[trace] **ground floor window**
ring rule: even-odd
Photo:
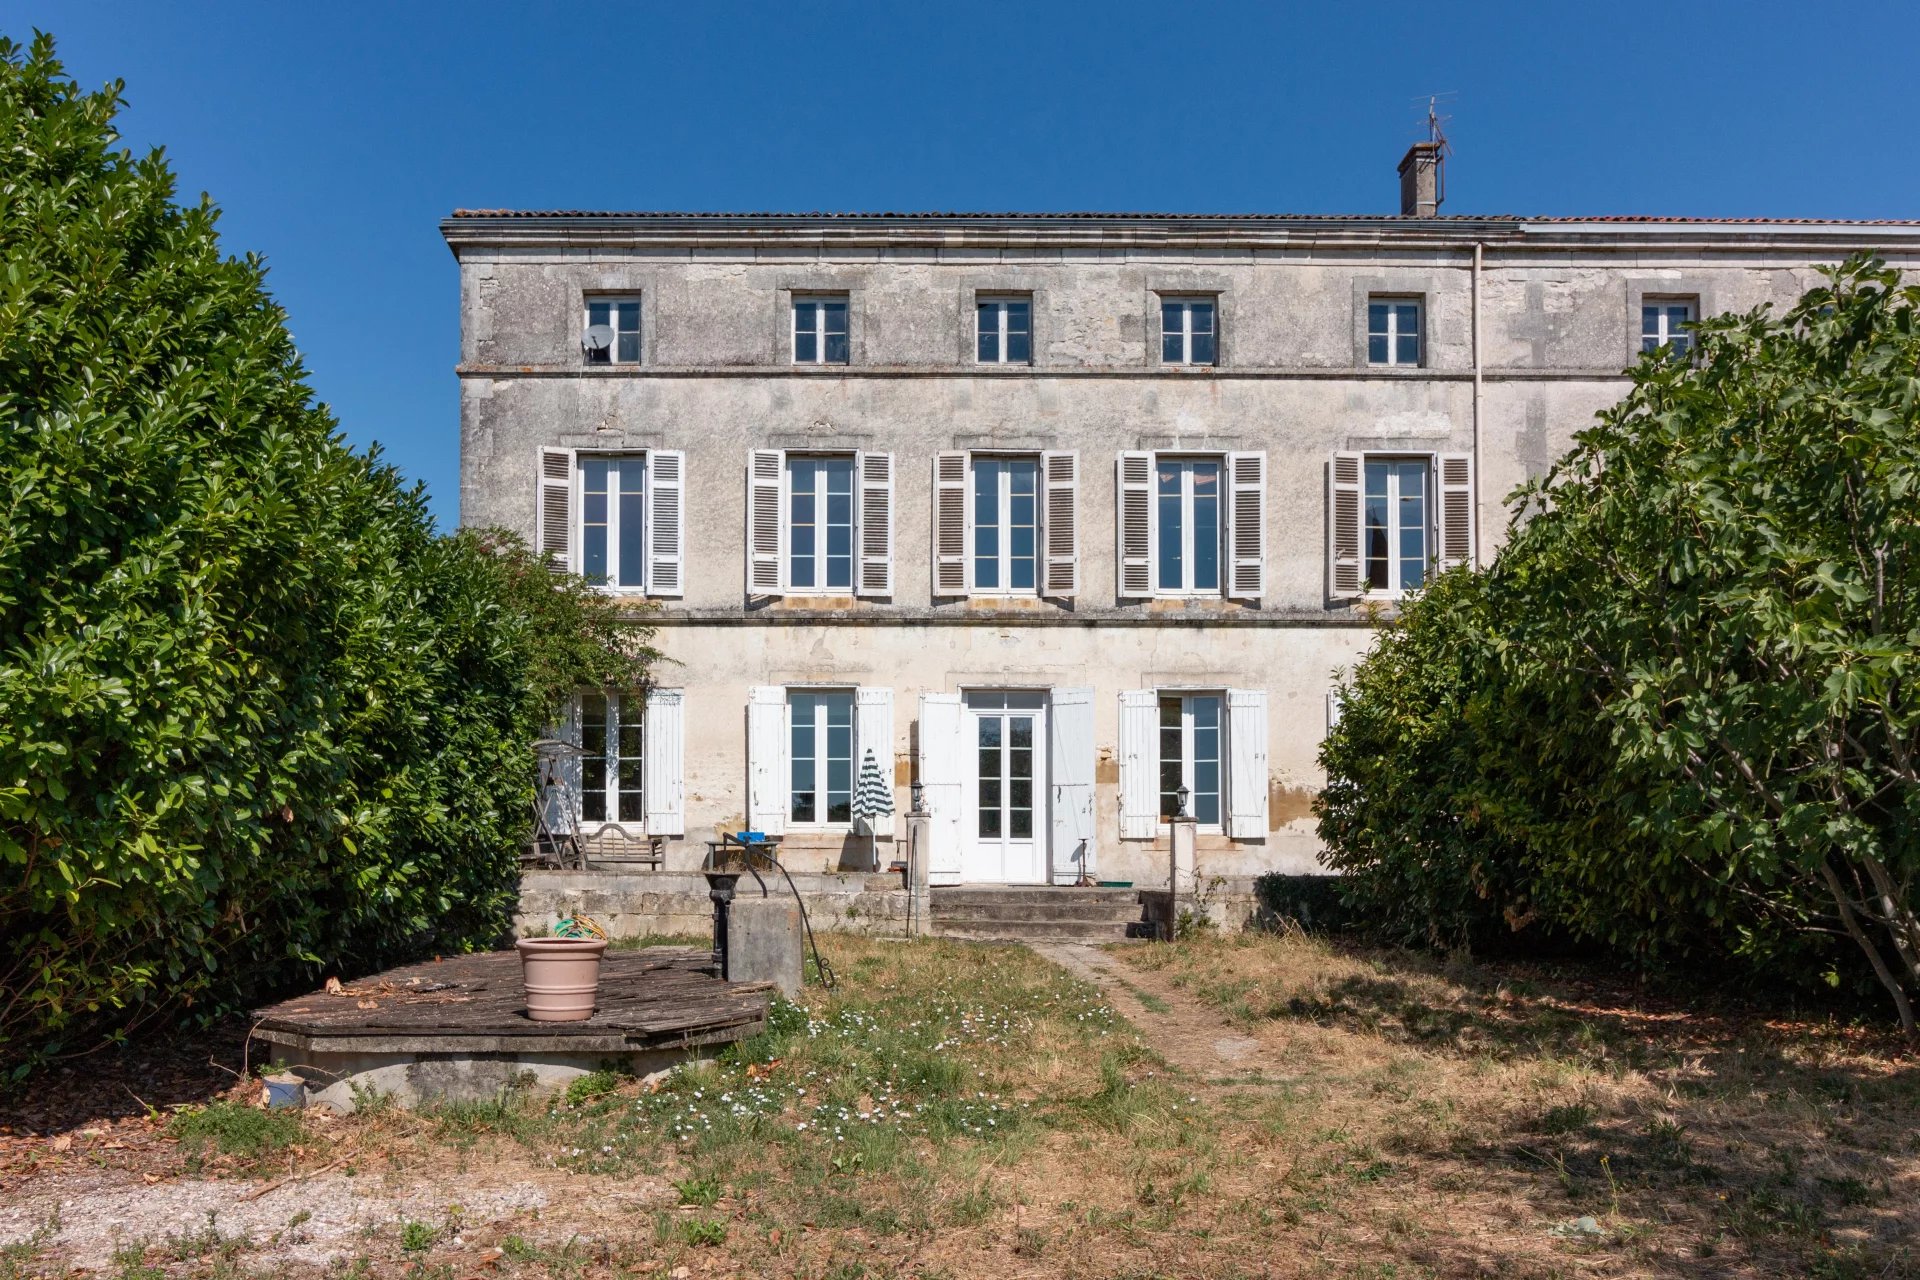
[[[796,825],[851,823],[854,782],[854,693],[849,690],[797,690],[789,692],[790,756],[790,821]]]
[[[1189,793],[1186,811],[1203,826],[1219,826],[1222,820],[1223,780],[1222,760],[1223,696],[1216,693],[1166,694],[1159,696],[1160,818],[1167,821],[1179,812],[1179,789],[1185,787]]]
[[[579,699],[579,744],[581,748],[581,819],[586,822],[642,822],[646,818],[642,791],[644,734],[643,729],[644,698],[643,694],[586,692]]]

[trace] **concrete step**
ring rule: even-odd
[[[1126,940],[1130,935],[1129,926],[1120,924],[1052,921],[1002,920],[987,922],[944,922],[936,918],[930,921],[933,936],[976,941],[1071,941],[1114,942]]]
[[[969,901],[957,903],[946,902],[936,898],[929,904],[929,915],[933,920],[959,923],[1004,920],[1075,922],[1094,924],[1122,924],[1142,917],[1142,908],[1138,902],[1107,903],[1065,902],[1007,903]]]
[[[1138,903],[1140,890],[1038,886],[952,886],[931,888],[929,892],[930,905],[936,909],[945,904],[977,903],[1004,904],[1033,903]]]

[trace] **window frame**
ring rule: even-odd
[[[1656,352],[1663,346],[1670,348],[1668,358],[1678,363],[1691,362],[1697,350],[1698,337],[1690,328],[1676,334],[1671,330],[1669,310],[1683,307],[1688,314],[1682,324],[1688,326],[1697,324],[1700,318],[1700,298],[1691,295],[1643,293],[1639,300],[1639,343],[1636,349],[1636,358]],[[1656,335],[1648,335],[1645,329],[1648,311],[1659,313]],[[1651,348],[1646,345],[1650,336],[1659,338]]]
[[[1417,369],[1426,367],[1427,347],[1427,309],[1425,295],[1416,293],[1372,292],[1368,294],[1365,320],[1366,362],[1371,369]],[[1415,309],[1414,325],[1415,359],[1411,362],[1399,360],[1399,308],[1410,305]],[[1372,312],[1375,305],[1385,305],[1387,325],[1385,334],[1387,359],[1378,361],[1372,359]]]
[[[782,460],[781,477],[781,572],[784,585],[783,594],[805,596],[856,596],[861,566],[860,453],[852,450],[786,450]],[[793,562],[794,503],[793,470],[795,462],[822,462],[845,461],[850,479],[849,580],[845,587],[822,585],[799,586],[794,583]],[[826,576],[825,565],[830,556],[817,541],[812,555],[819,567],[816,580]],[[813,526],[823,535],[829,526],[824,519],[816,518]],[[823,489],[813,494],[817,503],[825,502],[830,495]]]
[[[1161,723],[1165,701],[1177,698],[1181,703],[1181,756],[1182,784],[1188,788],[1190,811],[1193,796],[1199,793],[1194,785],[1197,762],[1193,747],[1195,732],[1193,701],[1198,698],[1210,698],[1217,702],[1215,763],[1218,771],[1218,821],[1212,822],[1195,821],[1197,834],[1225,834],[1230,806],[1230,749],[1228,693],[1225,688],[1196,688],[1170,687],[1155,689],[1155,792],[1162,797],[1162,811],[1167,793],[1160,790],[1166,756],[1160,751],[1166,729]],[[1171,819],[1163,811],[1156,819],[1162,830],[1171,827]]]
[[[806,368],[823,367],[841,367],[851,365],[853,320],[850,294],[844,292],[795,290],[790,293],[788,309],[788,345],[789,363],[794,367]],[[845,343],[845,358],[840,360],[828,359],[828,332],[825,322],[825,304],[839,303],[845,312],[845,332],[839,335]],[[816,323],[809,332],[815,343],[815,354],[813,359],[802,359],[799,353],[801,335],[800,318],[802,307],[812,307]]]
[[[1045,483],[1043,455],[1038,451],[985,452],[969,451],[967,462],[966,509],[966,578],[968,594],[991,598],[1040,598],[1045,577]],[[1033,509],[1033,587],[1021,588],[1011,585],[1013,557],[1012,548],[1012,472],[1002,467],[996,498],[997,527],[1001,532],[995,566],[1000,570],[1001,586],[984,586],[979,583],[978,519],[976,501],[979,467],[982,461],[998,463],[1019,462],[1031,464],[1034,478]]]
[[[645,364],[644,338],[646,330],[644,299],[642,293],[587,293],[582,296],[580,340],[583,364],[590,368],[632,367]],[[597,304],[610,307],[609,322],[614,332],[614,340],[608,351],[607,360],[594,361],[585,345],[585,336],[592,323],[592,311]],[[635,323],[632,333],[634,354],[631,359],[620,359],[619,353],[622,331],[619,326],[619,307],[623,304],[632,304]]]
[[[647,764],[646,693],[635,690],[578,689],[574,694],[571,707],[573,745],[579,749],[577,782],[578,820],[582,834],[593,835],[608,827],[633,828],[644,834],[647,820],[646,770]],[[593,819],[586,817],[586,802],[589,792],[586,782],[588,755],[585,749],[586,723],[586,698],[601,697],[606,708],[605,743],[601,758],[607,769],[607,784],[597,789],[612,817]],[[631,819],[619,817],[619,800],[624,791],[619,785],[619,763],[630,759],[634,762],[640,785],[632,791],[637,801],[639,816]],[[633,727],[639,739],[639,753],[630,757],[620,753],[619,734],[626,725],[625,710],[630,705],[639,709]]]
[[[577,559],[575,571],[595,589],[607,594],[638,597],[648,595],[652,536],[652,495],[649,473],[652,463],[649,450],[594,450],[580,449],[575,451],[571,498],[573,527],[569,532]],[[642,541],[640,549],[640,585],[621,585],[617,581],[595,582],[587,575],[587,512],[586,467],[589,461],[612,461],[616,463],[629,459],[639,460],[642,468],[642,480],[639,494]],[[620,517],[619,490],[610,487],[608,493],[608,555],[613,579],[618,578]]]
[[[1226,453],[1154,451],[1149,492],[1149,570],[1153,597],[1188,599],[1225,599],[1228,573],[1226,531],[1228,469]],[[1191,583],[1196,564],[1193,514],[1194,504],[1192,464],[1205,462],[1215,466],[1215,562],[1216,584],[1210,588],[1187,585],[1172,588],[1162,587],[1160,467],[1170,463],[1182,467],[1181,487],[1183,583]]]
[[[1159,292],[1158,346],[1159,365],[1171,368],[1212,368],[1219,366],[1222,340],[1222,313],[1221,300],[1218,294],[1203,293]],[[1213,343],[1212,358],[1202,361],[1193,359],[1193,307],[1203,305],[1210,309],[1212,320],[1211,336]],[[1181,319],[1180,342],[1181,359],[1171,360],[1166,359],[1166,340],[1171,335],[1166,326],[1166,310],[1170,307],[1179,307]]]
[[[786,771],[783,781],[785,822],[788,831],[839,833],[850,832],[856,823],[850,807],[858,793],[861,753],[859,739],[860,704],[857,685],[786,685],[782,731],[785,736]],[[791,748],[796,724],[795,695],[818,697],[822,695],[842,695],[847,699],[849,747],[848,763],[850,784],[848,791],[849,816],[844,822],[822,817],[804,821],[794,817],[794,756]],[[830,807],[830,799],[824,805],[821,800],[830,793],[825,785],[828,762],[827,746],[830,729],[824,703],[817,703],[818,714],[812,729],[815,753],[811,758],[815,766],[814,811],[817,816]]]
[[[1438,455],[1430,453],[1406,453],[1386,451],[1363,452],[1360,483],[1361,521],[1361,539],[1360,570],[1363,595],[1372,599],[1401,600],[1425,588],[1435,572],[1439,557],[1438,506]],[[1420,463],[1423,476],[1423,576],[1419,587],[1372,587],[1370,579],[1371,558],[1367,546],[1368,528],[1366,506],[1369,498],[1367,471],[1373,464]],[[1403,528],[1398,521],[1399,501],[1396,495],[1398,472],[1389,472],[1388,519],[1387,529],[1389,574],[1404,558],[1394,550]]]
[[[1004,366],[1019,367],[1033,365],[1033,297],[1030,293],[982,293],[975,294],[974,364],[992,367]],[[1011,331],[1009,324],[1009,306],[1024,306],[1027,312],[1025,334],[1027,345],[1027,355],[1017,359],[1008,356],[1008,341]],[[990,359],[980,356],[980,342],[986,333],[981,324],[982,312],[993,307],[997,326],[994,335],[998,357]]]

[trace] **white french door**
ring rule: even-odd
[[[1045,693],[1034,691],[983,691],[967,693],[964,731],[970,748],[963,785],[964,811],[962,831],[961,880],[976,883],[1039,884],[1047,882],[1047,833],[1049,829]]]

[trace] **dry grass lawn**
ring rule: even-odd
[[[1265,1149],[1281,1168],[1267,1203],[1359,1274],[1778,1276],[1866,1277],[1920,1274],[1920,1072],[1909,1047],[1878,1031],[1732,1008],[1706,998],[1684,1006],[1575,969],[1484,965],[1338,947],[1312,938],[1250,935],[1125,950],[1119,957],[1136,975],[1215,1010],[1260,1044],[1258,1084],[1237,1090],[1224,1084],[1215,1110],[1236,1118],[1235,1150]]]
[[[231,1098],[150,1120],[144,1142],[101,1129],[0,1179],[1,1278],[66,1275],[74,1265],[123,1280],[184,1276],[658,1277],[788,1276],[830,1280],[991,1276],[1888,1276],[1920,1266],[1910,1240],[1920,1207],[1919,1071],[1886,1041],[1833,1026],[1669,1008],[1589,980],[1346,950],[1302,937],[1219,938],[1117,949],[1105,962],[1126,976],[1105,993],[1023,948],[823,937],[842,985],[783,1010],[769,1034],[653,1093],[617,1076],[589,1077],[567,1097],[282,1122]],[[1221,1036],[1237,1045],[1231,1067],[1197,1068]]]

